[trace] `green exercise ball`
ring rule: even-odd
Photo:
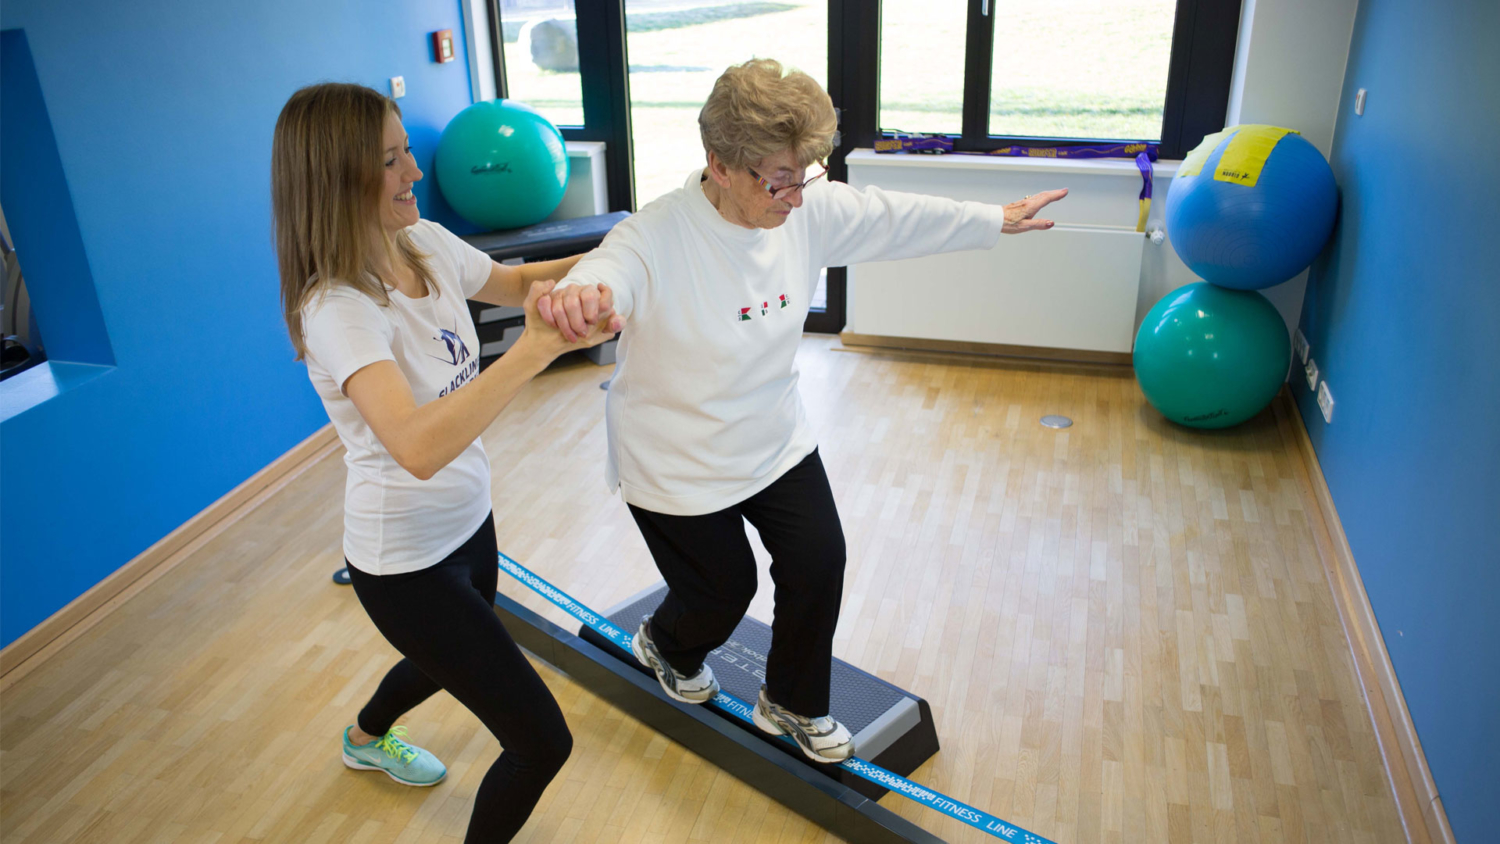
[[[436,153],[435,168],[439,188],[449,205],[466,220],[487,229],[510,229],[541,222],[560,205],[569,179],[569,164],[562,136],[556,127],[533,108],[511,99],[477,102],[458,113],[443,130]]]
[[[1132,359],[1139,384],[1148,401],[1171,421],[1194,428],[1224,428],[1249,420],[1269,404],[1284,382],[1290,361],[1290,339],[1284,321],[1273,305],[1257,291],[1228,289],[1200,281],[1170,292],[1150,310],[1137,335]]]

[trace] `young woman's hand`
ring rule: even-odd
[[[524,303],[525,317],[525,331],[516,345],[524,344],[547,363],[566,352],[599,345],[613,338],[623,325],[623,319],[614,313],[607,300],[601,305],[596,290],[590,314],[592,322],[581,321],[583,310],[579,309],[581,330],[573,331],[569,320],[559,308],[552,313],[562,316],[556,329],[545,319],[538,302],[548,300],[558,283],[550,280],[533,282]]]

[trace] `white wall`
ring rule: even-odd
[[[1357,8],[1359,0],[1244,0],[1226,125],[1267,124],[1296,129],[1327,157],[1330,153]],[[1149,299],[1139,317],[1162,296],[1177,286],[1197,280],[1172,252],[1158,268],[1148,265],[1143,273],[1142,300]],[[1283,315],[1291,333],[1297,328],[1308,276],[1305,271],[1290,281],[1262,291]]]

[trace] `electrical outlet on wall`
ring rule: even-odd
[[[1334,407],[1334,400],[1325,380],[1319,385],[1317,393],[1317,402],[1326,423],[1331,424]]]
[[[1310,352],[1310,347],[1305,335],[1298,328],[1293,335],[1294,352],[1305,366],[1308,360]]]
[[[1316,390],[1318,386],[1319,374],[1318,366],[1314,360],[1308,357],[1304,366],[1304,373],[1310,390]]]

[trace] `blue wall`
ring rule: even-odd
[[[389,76],[404,75],[409,93],[401,102],[419,161],[427,171],[442,126],[471,100],[466,57],[441,65],[430,62],[429,31],[463,27],[459,0],[264,0],[229,4],[184,0],[5,0],[0,29],[24,29],[73,206],[83,249],[117,368],[3,422],[0,432],[0,645],[8,644],[328,422],[284,333],[269,228],[269,156],[275,117],[293,89],[319,80],[355,81],[386,91]],[[23,222],[47,215],[52,196],[5,196],[5,209],[35,301],[44,305],[44,287],[77,281],[48,266],[80,262],[43,259],[69,246]],[[416,187],[420,206],[428,218],[454,222],[428,179]],[[70,314],[40,313],[43,338],[58,337]]]
[[[1461,841],[1486,841],[1500,825],[1500,721],[1496,701],[1500,699],[1500,617],[1493,605],[1500,592],[1500,280],[1494,244],[1500,194],[1500,162],[1493,149],[1500,136],[1500,54],[1493,41],[1500,28],[1500,4],[1441,0],[1361,0],[1331,160],[1342,191],[1341,221],[1333,243],[1311,275],[1301,327],[1337,403],[1332,425],[1325,425],[1303,378],[1291,380],[1456,836]],[[1357,89],[1369,89],[1364,117],[1352,114]]]

